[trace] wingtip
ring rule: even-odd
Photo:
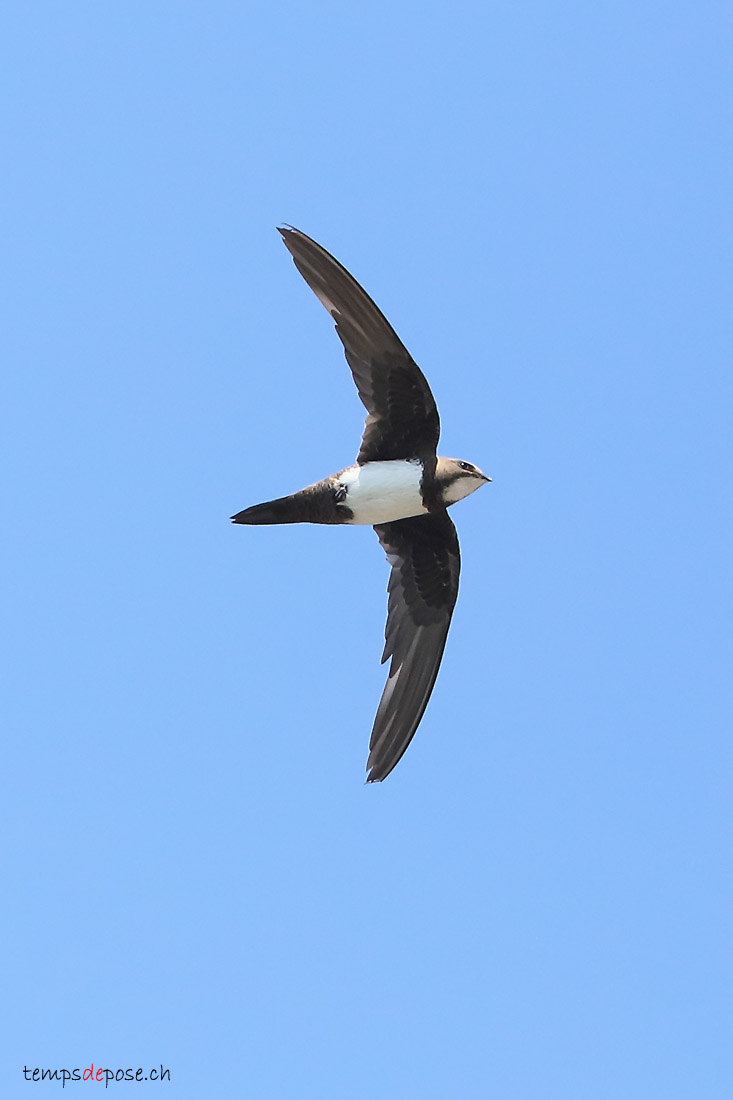
[[[373,755],[371,752],[366,767],[367,774],[364,782],[368,785],[380,783],[387,778],[398,762],[399,758],[388,764],[384,760],[372,759]]]

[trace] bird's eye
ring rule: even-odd
[[[458,464],[461,469],[468,471],[473,471],[474,469],[473,465],[467,462],[459,461]]]

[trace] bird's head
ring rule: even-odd
[[[438,456],[435,477],[440,487],[443,501],[446,505],[451,505],[467,496],[492,479],[486,475],[475,465],[466,461]]]

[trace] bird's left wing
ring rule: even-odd
[[[367,782],[382,781],[395,766],[409,745],[425,710],[438,673],[457,596],[460,570],[460,553],[456,529],[445,509],[427,515],[374,526],[392,568],[388,589],[389,594],[386,641],[382,662],[392,657],[388,678],[376,716],[370,742]]]

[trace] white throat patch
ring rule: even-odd
[[[443,500],[447,505],[451,505],[471,494],[483,484],[478,478],[468,476],[464,477],[459,477],[450,482],[443,491]]]

